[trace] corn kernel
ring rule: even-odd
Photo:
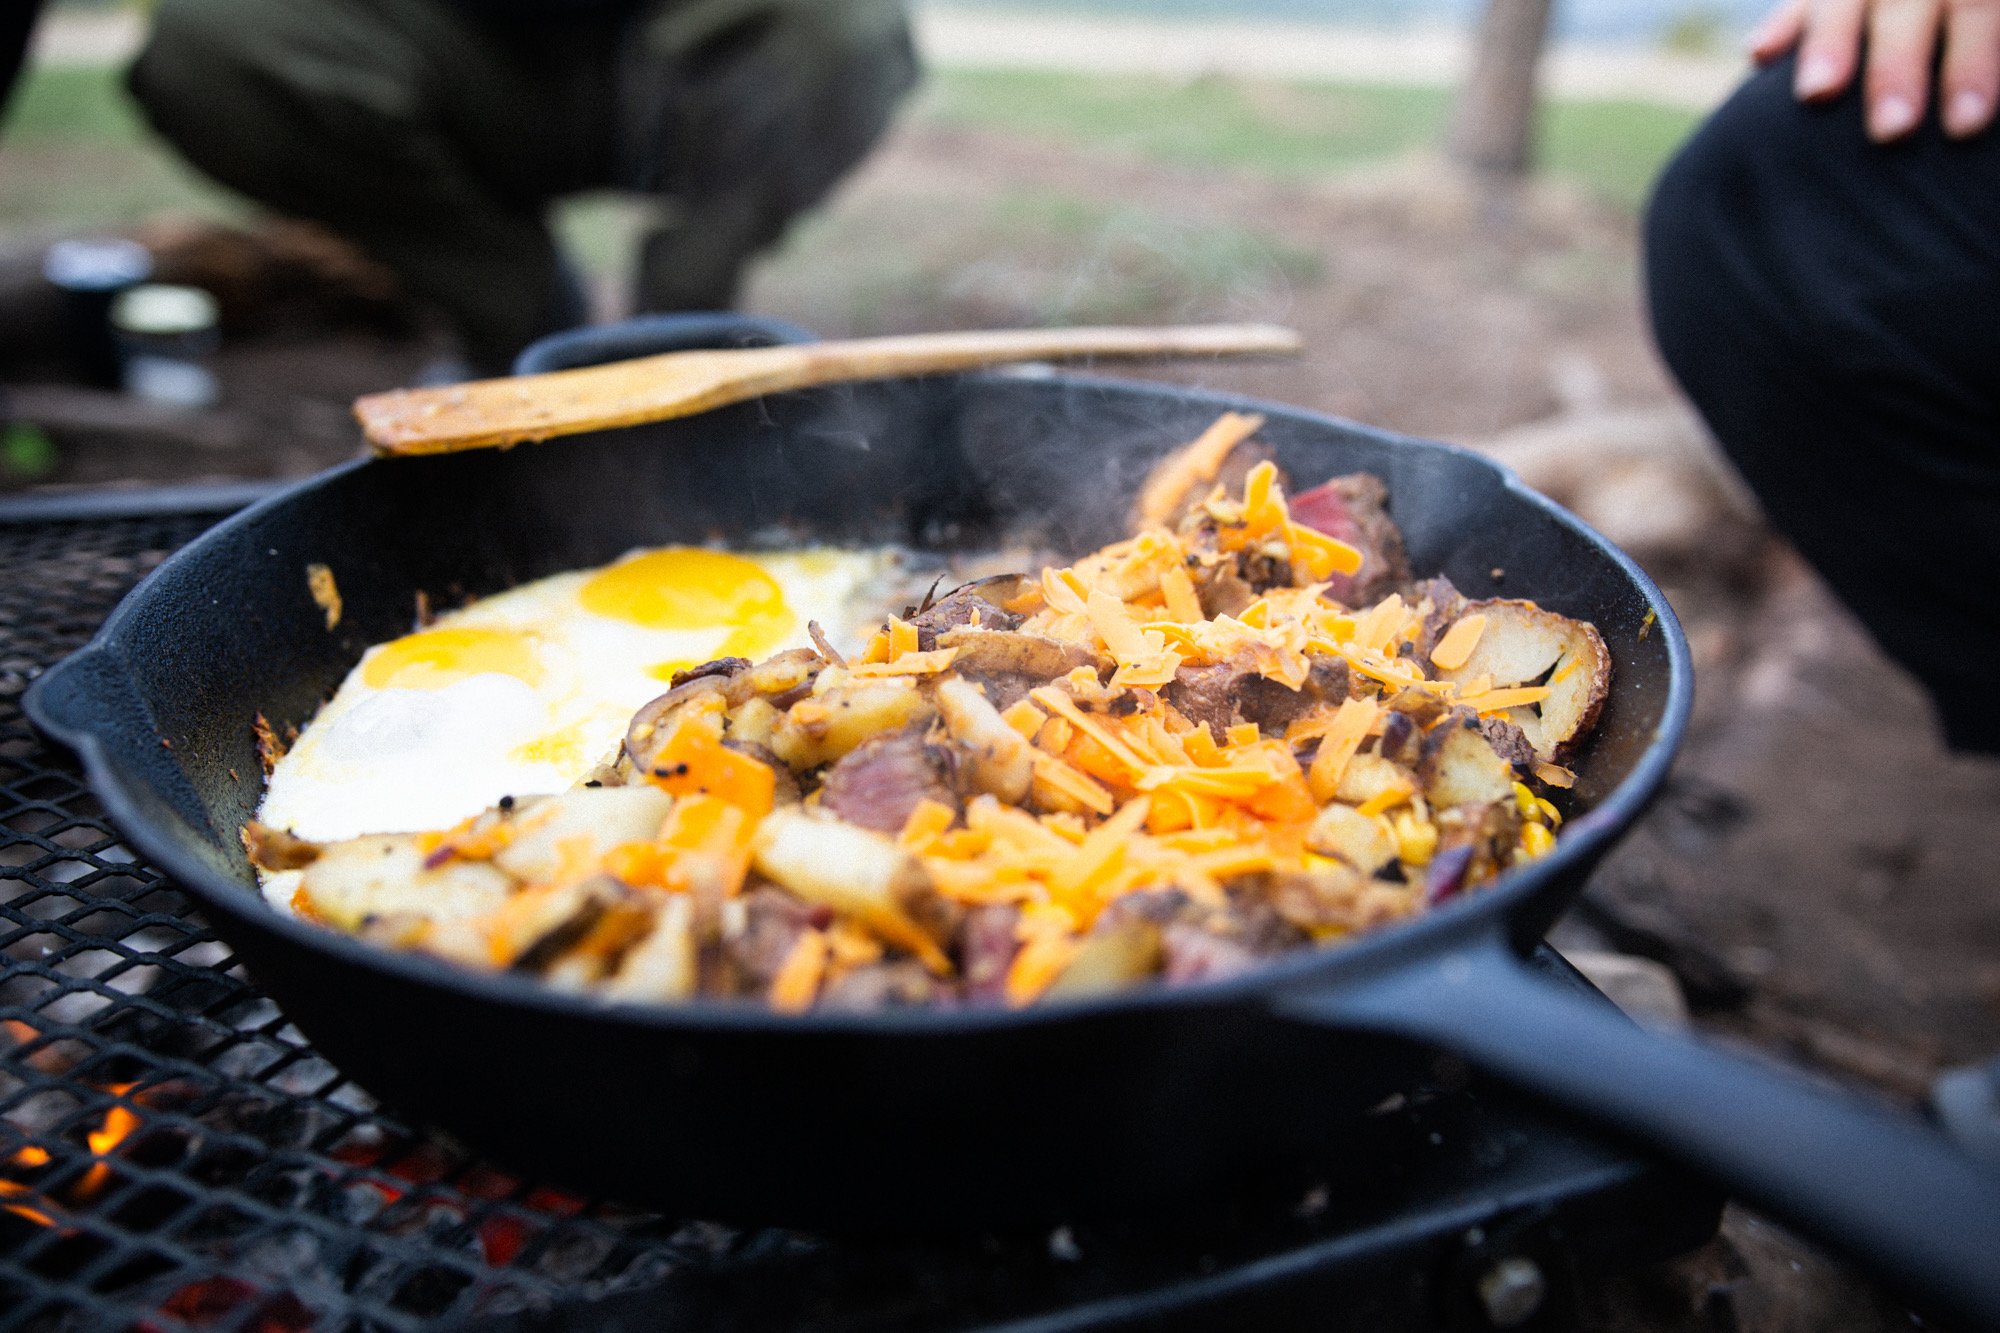
[[[1412,811],[1404,811],[1396,816],[1392,826],[1400,860],[1411,865],[1427,865],[1435,854],[1438,836],[1435,826],[1426,820],[1420,820]]]
[[[1546,826],[1534,822],[1523,826],[1521,836],[1521,850],[1523,855],[1533,859],[1545,856],[1555,848],[1555,836]]]

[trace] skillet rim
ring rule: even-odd
[[[65,724],[44,702],[65,676],[86,674],[95,659],[126,675],[120,651],[124,628],[152,586],[223,533],[363,468],[395,461],[359,457],[288,485],[215,524],[170,556],[127,593],[87,643],[43,672],[22,697],[22,710],[38,730],[75,751],[112,824],[178,889],[231,926],[216,933],[236,952],[233,928],[266,930],[291,944],[410,985],[440,987],[482,1003],[531,1009],[549,1017],[602,1021],[657,1030],[748,1031],[815,1036],[864,1033],[936,1036],[1100,1020],[1170,1008],[1251,1006],[1274,994],[1359,982],[1406,959],[1462,942],[1505,935],[1506,922],[1566,872],[1588,873],[1658,793],[1676,756],[1692,709],[1693,671],[1686,637],[1664,593],[1630,556],[1561,505],[1527,486],[1510,467],[1464,446],[1394,432],[1303,408],[1237,394],[1143,380],[1014,368],[961,374],[957,379],[1028,378],[1123,394],[1163,394],[1225,410],[1249,410],[1316,429],[1360,432],[1395,445],[1442,452],[1490,471],[1506,490],[1606,555],[1650,609],[1667,656],[1666,698],[1650,741],[1629,773],[1597,805],[1569,820],[1553,854],[1502,875],[1489,887],[1337,947],[1296,949],[1236,976],[1172,986],[1156,984],[1019,1009],[991,1006],[784,1014],[741,1000],[700,999],[678,1004],[613,1004],[508,973],[479,972],[422,954],[383,948],[278,912],[258,893],[180,854],[173,839],[157,834],[94,730]]]

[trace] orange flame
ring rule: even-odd
[[[86,1142],[95,1161],[70,1191],[75,1201],[87,1200],[103,1189],[110,1176],[111,1168],[105,1158],[141,1124],[138,1113],[122,1103],[114,1103],[107,1111],[98,1128],[86,1134]],[[40,1225],[53,1227],[58,1224],[47,1212],[23,1202],[5,1202],[23,1197],[40,1198],[39,1190],[19,1182],[0,1179],[0,1209]],[[6,1159],[6,1165],[30,1170],[47,1165],[52,1159],[49,1151],[35,1144],[26,1144]],[[130,1092],[136,1083],[107,1085],[104,1090],[114,1096],[122,1096]],[[9,1030],[20,1025],[9,1022]]]
[[[86,1135],[87,1143],[96,1161],[76,1185],[78,1198],[87,1199],[99,1192],[110,1176],[110,1167],[104,1158],[139,1126],[140,1120],[136,1113],[121,1103],[114,1103],[108,1110],[100,1128]],[[109,1085],[105,1091],[121,1097],[136,1085],[131,1083]]]
[[[10,1213],[42,1226],[52,1227],[56,1225],[54,1219],[40,1210],[23,1203],[0,1202],[0,1211]],[[22,1196],[34,1196],[35,1192],[30,1187],[9,1181],[0,1180],[0,1199]]]

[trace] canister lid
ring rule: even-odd
[[[122,332],[144,335],[176,335],[209,331],[216,326],[218,305],[207,291],[195,287],[161,284],[145,284],[127,289],[116,296],[111,309],[111,322]]]
[[[69,239],[57,242],[44,253],[43,274],[50,283],[71,291],[111,291],[144,281],[153,271],[152,255],[144,246],[123,237]]]

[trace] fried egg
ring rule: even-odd
[[[501,797],[563,792],[613,755],[635,710],[667,689],[673,673],[724,655],[753,659],[809,643],[808,622],[817,621],[837,648],[855,648],[898,602],[900,563],[895,552],[830,549],[736,553],[688,546],[635,551],[603,568],[542,578],[444,615],[413,634],[372,647],[273,769],[258,819],[314,841],[447,828],[494,805]]]

